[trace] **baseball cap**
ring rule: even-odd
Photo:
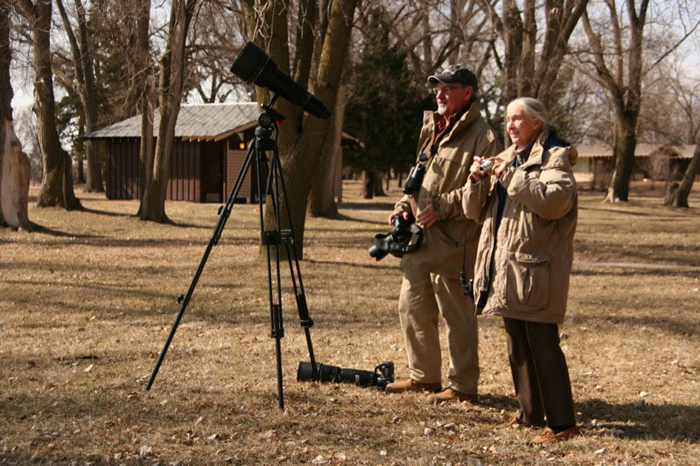
[[[460,65],[452,65],[438,74],[429,76],[428,81],[430,84],[435,85],[439,82],[445,84],[451,85],[452,84],[460,84],[473,87],[474,93],[476,93],[478,89],[477,77],[472,72]]]

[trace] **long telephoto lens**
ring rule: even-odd
[[[280,95],[291,103],[300,107],[310,114],[322,119],[330,118],[331,113],[324,103],[296,82],[287,74],[280,70],[275,62],[261,49],[251,42],[247,42],[229,70],[246,82],[252,82],[258,86],[267,88]]]
[[[298,367],[297,376],[297,381],[319,381],[325,383],[350,383],[365,387],[369,386],[376,385],[376,374],[370,371],[350,369],[345,369],[335,366],[326,365],[318,363],[316,364],[318,379],[314,379],[313,375],[312,364],[309,362],[300,362]]]

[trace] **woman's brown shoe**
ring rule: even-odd
[[[530,442],[534,445],[543,445],[562,441],[567,440],[575,436],[580,435],[580,431],[575,425],[565,430],[555,434],[551,428],[547,427],[542,435],[536,437]]]

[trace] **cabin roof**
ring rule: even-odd
[[[257,102],[231,103],[182,105],[179,112],[175,130],[175,136],[187,140],[222,140],[235,133],[243,131],[256,124],[259,113]],[[119,138],[141,138],[141,114],[113,124],[86,135],[86,138],[96,139]],[[156,137],[160,120],[159,111],[155,109],[153,130]]]

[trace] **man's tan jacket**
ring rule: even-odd
[[[482,314],[545,323],[562,323],[566,310],[570,275],[573,259],[573,241],[577,220],[577,187],[571,168],[577,157],[576,149],[557,140],[551,141],[548,130],[543,130],[534,143],[527,161],[517,168],[509,167],[499,181],[507,192],[500,223],[496,231],[498,200],[495,177],[486,178],[477,183],[471,178],[465,187],[463,206],[467,217],[484,221],[479,241],[474,286],[476,304],[486,292],[488,297]],[[517,155],[513,145],[498,156],[510,163]]]
[[[458,277],[466,261],[468,277],[472,277],[479,227],[477,223],[466,218],[462,209],[462,188],[468,179],[469,171],[474,156],[488,157],[496,156],[503,148],[494,131],[481,116],[478,103],[474,102],[460,117],[440,140],[435,156],[429,161],[419,192],[409,195],[405,195],[396,203],[395,210],[410,212],[417,216],[427,205],[426,201],[431,201],[438,220],[435,224],[425,230],[422,244],[416,251],[404,255],[401,262],[402,268],[418,268],[432,272]],[[436,112],[424,112],[424,119],[418,145],[418,154],[423,152],[430,156],[430,147],[434,139]]]

